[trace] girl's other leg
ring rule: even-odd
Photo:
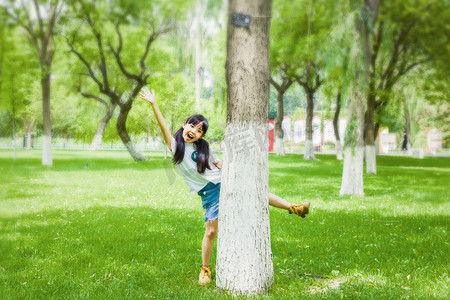
[[[206,226],[205,234],[203,238],[202,245],[202,265],[201,270],[199,276],[199,284],[203,285],[207,284],[211,282],[211,269],[210,265],[209,265],[213,249],[214,241],[217,235],[218,219],[213,220],[205,222]]]
[[[273,194],[269,193],[269,205],[274,206],[272,207],[280,208],[288,210],[291,205],[290,203],[278,196]]]
[[[296,214],[303,218],[309,213],[310,203],[310,202],[304,203],[306,204],[297,205],[293,205],[280,197],[276,195],[269,193],[269,205],[274,206],[272,207],[280,208],[288,210],[290,214]]]
[[[218,223],[218,219],[213,220],[205,222],[206,226],[205,234],[203,238],[202,245],[202,263],[205,267],[209,265],[213,249],[214,242],[217,234]]]

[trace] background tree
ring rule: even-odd
[[[253,16],[249,29],[228,23],[226,75],[228,88],[227,117],[225,140],[227,147],[224,154],[224,160],[221,193],[220,219],[218,236],[216,284],[218,288],[237,294],[241,293],[249,295],[267,292],[273,281],[273,267],[270,240],[268,201],[268,173],[267,132],[269,89],[269,38],[271,7],[271,1],[263,0],[246,1],[232,0],[229,4],[229,21],[235,11]]]
[[[282,128],[282,124],[284,117],[284,95],[294,81],[294,80],[288,77],[286,70],[286,68],[280,67],[279,70],[279,75],[281,78],[281,83],[276,82],[273,76],[270,77],[270,82],[272,86],[276,89],[277,93],[277,115],[275,119],[275,149],[277,155],[285,155],[284,144],[284,136]]]
[[[298,53],[296,57],[301,61],[300,68],[297,72],[298,75],[296,80],[303,88],[306,95],[307,102],[306,115],[306,136],[304,154],[304,159],[315,159],[314,152],[314,147],[312,138],[313,132],[312,121],[314,114],[314,99],[316,93],[324,81],[324,65],[320,55],[320,49],[325,41],[331,26],[329,20],[331,20],[330,15],[332,4],[328,1],[315,1],[310,0],[307,2],[302,0],[303,14],[299,14],[301,27],[300,28],[301,32],[300,37],[303,37],[303,44],[301,39],[297,45]]]
[[[3,7],[4,11],[14,23],[22,27],[25,31],[28,38],[35,48],[38,56],[41,70],[42,102],[43,124],[43,148],[42,165],[52,166],[51,131],[50,96],[51,88],[51,70],[54,52],[54,34],[56,22],[64,5],[64,1],[54,0],[45,1],[43,4],[37,0],[33,0],[31,6],[28,0],[26,4],[22,1],[19,6],[13,1],[9,1],[8,6]]]
[[[0,84],[0,107],[10,114],[12,113],[12,103],[14,102],[15,113],[16,117],[14,121],[16,123],[17,135],[23,133],[25,140],[25,147],[31,148],[31,135],[38,119],[43,119],[38,116],[40,110],[42,113],[42,104],[33,100],[41,94],[39,63],[35,56],[34,51],[32,47],[21,33],[19,28],[9,26],[4,29],[2,37],[1,50],[0,58],[2,62],[2,70]],[[13,120],[11,119],[11,125]]]
[[[122,141],[134,160],[146,160],[143,156],[136,150],[127,130],[126,122],[135,97],[141,88],[147,84],[150,75],[147,65],[150,48],[160,35],[174,29],[174,20],[170,15],[178,10],[183,10],[181,5],[174,7],[177,3],[167,6],[163,3],[138,3],[130,1],[128,2],[121,2],[108,8],[109,2],[98,5],[82,2],[73,3],[74,10],[80,13],[77,17],[86,20],[86,25],[93,35],[99,59],[97,63],[100,75],[94,71],[94,63],[88,61],[84,55],[74,47],[76,33],[68,42],[71,49],[84,65],[88,71],[88,75],[98,86],[99,92],[110,98],[111,102],[117,104],[119,108],[119,113],[116,124],[117,131]],[[136,22],[147,23],[147,29],[142,27],[139,32],[134,34],[134,39],[130,34],[125,42],[122,36],[121,23],[126,21],[128,18]],[[113,46],[113,37],[104,38],[99,28],[101,19],[98,14],[103,9],[113,9],[106,15],[110,18],[105,20],[102,27],[107,28],[113,24],[117,46]],[[145,43],[142,43],[141,34],[146,36]],[[136,50],[141,53],[140,57],[136,59]],[[137,50],[133,44],[141,45]],[[111,74],[114,69],[119,71]],[[153,11],[158,11],[158,15]]]
[[[349,63],[350,68],[346,67],[347,74],[347,78],[354,78],[353,85],[350,85],[350,95],[347,108],[347,130],[345,139],[344,162],[340,195],[353,194],[364,195],[363,182],[364,133],[364,113],[365,109],[364,100],[367,94],[369,79],[369,70],[371,59],[371,49],[370,38],[372,33],[372,29],[377,19],[380,0],[365,0],[362,8],[355,16],[354,23],[353,36],[344,37],[343,42],[346,46],[343,51],[344,59],[343,61]]]
[[[314,102],[315,94],[323,82],[323,69],[324,65],[320,59],[320,49],[323,45],[330,29],[329,19],[331,3],[330,1],[297,0],[292,2],[276,2],[274,10],[277,16],[274,21],[274,26],[272,38],[273,51],[272,58],[272,65],[277,66],[288,66],[291,71],[288,71],[288,75],[295,79],[302,87],[305,93],[307,101],[306,116],[306,137],[304,155],[304,159],[315,159],[314,154],[314,147],[312,141],[313,128],[312,127],[312,121],[314,113]]]
[[[372,53],[369,86],[369,91],[367,99],[367,108],[365,115],[366,173],[376,173],[375,145],[374,145],[380,124],[378,120],[384,119],[382,115],[386,110],[388,103],[396,98],[393,94],[394,85],[401,84],[402,80],[409,72],[426,63],[428,68],[432,67],[433,61],[443,59],[447,56],[444,52],[448,44],[449,29],[444,20],[450,16],[449,6],[440,1],[431,1],[411,0],[409,1],[383,1],[380,7],[380,17],[374,27],[375,34],[372,35]]]

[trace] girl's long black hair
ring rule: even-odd
[[[193,143],[196,145],[196,150],[198,154],[197,161],[197,171],[202,174],[205,172],[206,168],[211,169],[209,165],[209,145],[207,141],[201,138]],[[185,144],[183,136],[183,126],[175,133],[174,138],[176,142],[176,146],[175,153],[172,160],[174,164],[179,164],[183,161],[185,150]],[[195,126],[202,122],[202,127],[203,135],[207,133],[208,127],[208,122],[206,118],[199,114],[194,114],[187,118],[186,124],[191,124]]]

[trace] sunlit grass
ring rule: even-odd
[[[145,153],[151,160],[137,163],[131,160],[126,152],[54,151],[54,167],[42,167],[40,151],[18,151],[18,160],[12,161],[12,151],[2,150],[0,158],[0,299],[70,298],[149,298],[208,299],[229,297],[217,293],[213,285],[198,287],[197,279],[201,258],[200,246],[204,228],[199,196],[190,194],[181,179],[159,153]],[[331,156],[318,156],[321,161],[304,161],[300,155],[274,156],[270,155],[270,190],[292,202],[312,201],[312,212],[305,220],[271,207],[271,234],[275,281],[268,298],[278,299],[313,298],[430,298],[446,299],[449,295],[449,200],[450,158],[438,158],[378,157],[377,162],[377,175],[365,175],[365,196],[339,196],[343,164]]]

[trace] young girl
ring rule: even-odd
[[[173,163],[177,165],[191,193],[198,193],[202,200],[202,204],[204,211],[206,229],[202,244],[202,263],[199,278],[199,284],[203,285],[211,282],[211,266],[209,265],[216,236],[218,224],[218,214],[222,163],[217,157],[214,152],[209,146],[207,141],[203,139],[208,129],[208,121],[202,115],[196,114],[188,117],[186,121],[182,123],[182,127],[172,136],[158,107],[154,91],[150,92],[148,88],[143,88],[140,93],[140,98],[148,101],[151,105],[162,133],[165,143],[173,156]],[[278,196],[269,193],[269,205],[288,210],[290,214],[296,214],[303,218],[309,213],[310,202],[300,205],[293,205]]]

